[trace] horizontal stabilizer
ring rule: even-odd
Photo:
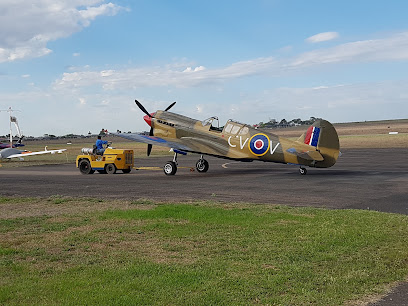
[[[323,161],[324,159],[322,155],[317,151],[308,151],[306,152],[298,153],[297,155],[302,158],[308,160]]]
[[[323,161],[324,159],[322,155],[317,151],[313,151],[297,152],[295,148],[291,148],[286,151],[297,156],[301,158],[306,160],[317,161]]]

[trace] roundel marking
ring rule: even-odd
[[[270,141],[267,135],[260,133],[258,133],[251,137],[248,146],[251,153],[257,156],[262,156],[266,154],[270,147]]]

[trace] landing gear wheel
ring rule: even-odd
[[[106,164],[104,168],[107,174],[115,174],[116,172],[116,166],[113,164]]]
[[[299,171],[301,175],[306,175],[307,173],[307,169],[305,168],[301,168],[303,167],[299,168]]]
[[[131,168],[127,168],[129,169],[122,169],[122,172],[126,174],[131,172]]]
[[[171,161],[170,161],[166,163],[163,168],[165,174],[168,175],[174,175],[177,171],[177,166],[175,162]]]
[[[199,159],[196,164],[196,170],[201,173],[207,172],[209,168],[209,163],[204,159]]]
[[[85,175],[88,174],[93,174],[94,172],[94,170],[92,170],[91,165],[89,161],[90,160],[84,159],[80,161],[79,166],[78,166],[81,173]]]

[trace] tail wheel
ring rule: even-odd
[[[106,164],[104,168],[107,174],[115,174],[116,172],[116,166],[113,164]]]
[[[197,171],[203,173],[203,172],[207,172],[209,168],[209,163],[204,159],[199,159],[196,164],[196,167]]]
[[[177,166],[175,162],[171,161],[170,161],[166,163],[163,168],[165,174],[168,175],[174,175],[177,171]]]
[[[302,167],[298,169],[300,170],[299,171],[301,175],[306,175],[307,173],[307,169]]]
[[[79,162],[79,166],[78,166],[81,173],[85,175],[86,174],[93,174],[94,172],[94,170],[92,170],[91,165],[88,159],[84,159]]]

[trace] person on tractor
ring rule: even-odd
[[[100,155],[104,155],[103,154],[105,150],[106,149],[102,146],[105,144],[108,144],[108,141],[101,140],[101,136],[99,135],[96,141],[96,154]]]

